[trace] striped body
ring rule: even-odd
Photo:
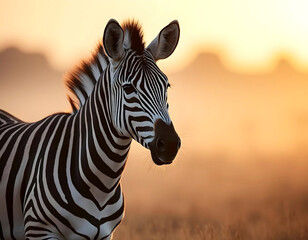
[[[112,52],[118,37],[114,30],[120,31],[121,27],[113,20],[108,23],[104,36],[111,36],[98,48],[91,61],[82,63],[84,65],[72,74],[68,84],[78,101],[78,107],[71,98],[73,113],[57,113],[33,123],[24,123],[6,112],[0,110],[0,204],[0,239],[99,239],[106,240],[111,239],[112,233],[123,217],[124,209],[124,200],[120,184],[120,179],[126,163],[128,152],[133,138],[145,147],[151,150],[152,159],[158,165],[171,163],[177,152],[180,142],[171,122],[168,112],[167,96],[168,80],[157,66],[153,47],[149,49],[136,48],[132,43],[135,32],[141,36],[139,27],[134,23],[128,24],[125,34],[126,48],[122,47],[121,58],[116,58]],[[167,133],[168,137],[162,137]]]
[[[36,123],[22,123],[9,116],[4,112],[0,112],[0,157],[1,190],[0,201],[7,208],[0,208],[1,226],[10,226],[10,228],[2,228],[2,239],[24,239],[24,229],[28,236],[41,235],[41,239],[55,234],[57,239],[103,239],[108,236],[120,221],[123,215],[124,205],[123,198],[119,183],[120,177],[125,165],[126,159],[130,144],[130,139],[116,136],[116,131],[110,121],[100,117],[102,114],[107,115],[106,109],[107,99],[101,99],[105,94],[99,90],[103,80],[93,92],[93,96],[78,113],[74,114],[61,113],[50,116]]]

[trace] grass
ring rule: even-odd
[[[254,161],[221,161],[199,160],[195,165],[191,163],[179,165],[162,172],[154,170],[144,171],[144,166],[138,166],[133,163],[129,166],[123,181],[126,204],[126,211],[125,218],[115,231],[113,238],[115,240],[199,240],[308,240],[308,155],[301,158],[258,159]]]
[[[157,215],[155,214],[134,216],[132,212],[125,218],[116,231],[113,239],[138,240],[144,239],[155,240],[160,240],[164,239],[173,240],[184,240],[188,239],[199,240],[286,240],[304,240],[308,239],[308,219],[307,208],[305,212],[294,206],[293,210],[280,208],[273,209],[269,212],[257,213],[250,212],[242,216],[233,216],[228,220],[223,220],[219,221],[214,219],[206,219],[206,217],[194,216],[180,216]],[[234,215],[238,214],[234,211]]]

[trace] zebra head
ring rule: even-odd
[[[178,22],[174,21],[161,30],[157,37],[153,40],[147,48],[144,47],[143,36],[140,25],[135,22],[123,25],[123,29],[116,20],[110,20],[107,25],[104,32],[103,43],[105,51],[109,58],[110,66],[110,75],[111,87],[110,96],[112,120],[115,127],[122,136],[133,138],[151,151],[151,155],[153,160],[157,165],[170,164],[175,157],[180,147],[181,141],[174,128],[168,112],[167,91],[169,85],[167,77],[159,68],[156,63],[158,60],[168,58],[177,46],[180,31]]]

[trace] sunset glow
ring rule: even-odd
[[[38,121],[53,113],[73,111],[67,99],[69,91],[65,86],[65,80],[75,67],[90,56],[103,36],[104,29],[109,19],[115,19],[120,23],[128,19],[136,19],[142,24],[146,46],[154,39],[162,28],[176,18],[180,23],[180,39],[177,47],[170,57],[158,61],[157,65],[167,76],[171,87],[167,89],[170,118],[181,140],[181,148],[172,164],[158,167],[152,162],[150,151],[137,142],[133,141],[121,182],[125,195],[125,218],[116,231],[113,240],[165,239],[172,240],[202,239],[239,240],[308,239],[308,213],[307,209],[308,187],[308,0],[156,0],[152,1],[138,0],[51,0],[0,0],[0,108],[27,122]],[[105,82],[97,86],[108,86],[109,82]],[[90,95],[93,88],[87,88]],[[106,105],[99,103],[96,107]],[[6,133],[1,135],[9,138]]]
[[[161,28],[174,19],[178,19],[181,26],[181,37],[179,46],[169,63],[162,63],[162,65],[175,70],[187,64],[202,48],[206,50],[214,48],[222,50],[225,62],[232,68],[245,71],[254,69],[265,70],[271,68],[276,54],[285,53],[289,54],[297,67],[303,70],[308,69],[308,50],[306,46],[308,41],[308,2],[304,0],[239,0],[235,1],[217,0],[168,1],[168,5],[163,0],[147,2],[139,0],[125,1],[105,1],[97,0],[89,2],[85,1],[69,1],[65,0],[45,1],[32,0],[22,1],[0,1],[0,50],[13,44],[29,52],[34,51],[45,52],[54,66],[60,69],[67,69],[77,62],[83,57],[87,56],[101,37],[105,25],[110,18],[114,18],[121,22],[126,19],[133,18],[140,20],[144,27],[145,37],[147,44],[155,37]]]

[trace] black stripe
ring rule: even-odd
[[[82,234],[77,232],[71,225],[71,223],[58,212],[50,203],[46,195],[43,181],[42,176],[43,175],[40,175],[38,184],[38,188],[41,190],[42,200],[47,208],[55,218],[65,225],[67,227],[73,232],[78,235],[83,237],[86,239],[91,239],[85,235]],[[47,217],[49,223],[50,223],[56,227],[57,228],[56,224],[45,214],[45,212],[41,205],[41,209],[40,210],[43,215],[44,212],[45,217]],[[44,171],[43,164],[42,162],[39,170],[41,174]],[[39,195],[36,195],[36,199],[41,199],[37,196]],[[39,201],[38,204],[40,207]],[[58,230],[60,229],[57,230],[60,232],[62,232]]]

